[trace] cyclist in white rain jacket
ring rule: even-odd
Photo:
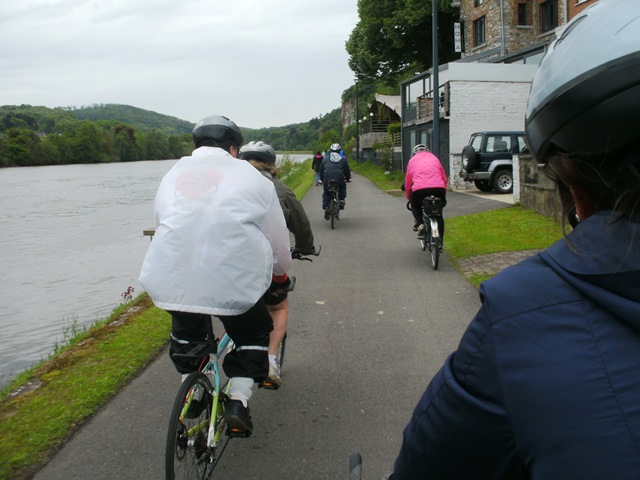
[[[267,348],[273,324],[263,297],[272,285],[288,285],[287,272],[291,262],[289,235],[274,185],[248,163],[236,159],[243,140],[239,127],[225,117],[213,116],[204,119],[195,126],[193,136],[196,148],[192,155],[181,158],[162,180],[156,196],[154,210],[156,232],[145,257],[139,281],[157,306],[170,312],[172,316],[171,355],[179,373],[188,374],[198,366],[175,357],[173,353],[186,343],[204,339],[211,314],[218,316],[237,347],[249,347],[231,352],[225,359],[223,366],[226,374],[233,379],[226,413],[229,424],[251,433],[252,427],[247,407],[254,381],[261,382],[268,374]]]

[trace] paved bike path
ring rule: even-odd
[[[324,219],[320,203],[321,187],[312,187],[303,202],[322,253],[313,263],[294,261],[291,273],[297,277],[296,289],[290,296],[290,322],[282,388],[277,391],[256,390],[251,402],[255,430],[252,438],[231,440],[213,478],[236,479],[347,479],[349,455],[356,450],[362,454],[364,479],[377,479],[390,470],[401,442],[402,431],[426,384],[458,342],[461,334],[479,306],[478,292],[451,265],[444,253],[438,271],[433,271],[427,254],[419,249],[404,197],[392,197],[358,174],[348,186],[347,205],[334,231]],[[38,480],[106,479],[164,479],[164,448],[168,419],[180,378],[174,370],[166,350],[108,404],[89,420],[34,478]],[[503,207],[504,203],[459,193],[449,193],[444,218]]]

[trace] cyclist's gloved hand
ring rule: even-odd
[[[271,284],[269,288],[269,292],[273,295],[279,294],[288,290],[291,285],[291,281],[287,274],[277,276],[279,275],[272,275],[272,280]]]

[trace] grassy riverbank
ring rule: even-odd
[[[166,344],[170,329],[169,315],[154,307],[146,295],[142,295],[132,302],[117,309],[110,318],[67,340],[69,346],[60,350],[56,355],[22,375],[3,391],[0,404],[0,480],[29,478],[38,465],[46,461],[79,425],[97,410],[146,366]],[[447,219],[447,256],[455,264],[460,259],[483,253],[543,248],[560,236],[560,227],[552,221],[524,208],[515,206],[494,212]],[[286,181],[300,199],[313,184],[314,174],[309,160],[297,167],[283,164],[282,171],[287,171]],[[354,170],[369,178],[386,191],[398,191],[403,176],[396,172],[385,174],[380,167],[368,164],[353,165]],[[486,225],[500,227],[487,230]]]

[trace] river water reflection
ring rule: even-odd
[[[51,353],[56,345],[64,340],[65,330],[72,331],[73,325],[84,326],[105,318],[124,300],[122,295],[130,287],[134,288],[134,296],[142,292],[136,279],[150,239],[142,235],[142,230],[152,225],[153,198],[162,176],[175,164],[175,160],[126,163],[53,166],[0,169],[0,293],[2,300],[0,314],[0,384]],[[293,161],[305,160],[309,155],[293,155]]]

